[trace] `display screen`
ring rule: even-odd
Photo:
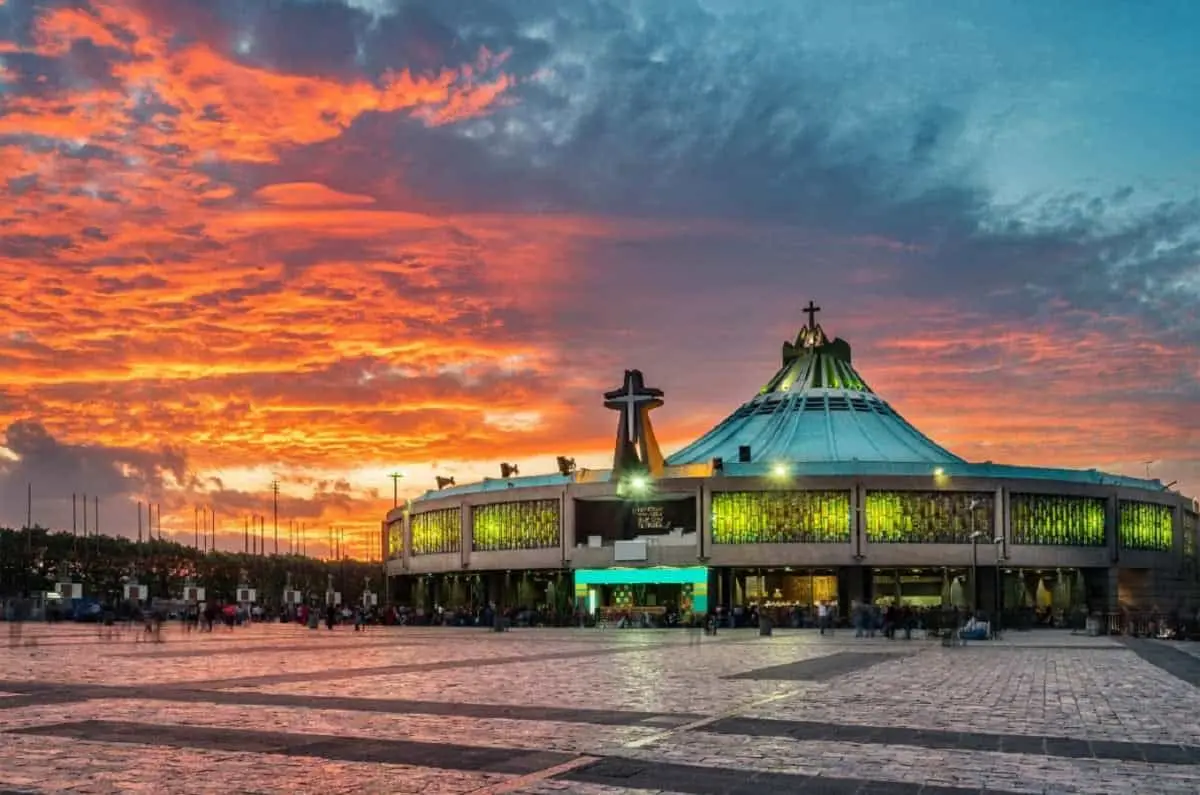
[[[589,536],[599,536],[606,542],[617,540],[630,540],[639,536],[666,534],[678,528],[689,533],[696,530],[696,511],[694,498],[689,497],[675,500],[637,501],[605,500],[578,500],[575,504],[576,543],[585,544]]]

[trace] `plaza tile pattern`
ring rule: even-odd
[[[683,632],[520,630],[499,634],[476,630],[398,628],[360,633],[271,625],[197,634],[169,628],[164,643],[151,643],[137,630],[101,634],[91,627],[28,625],[0,655],[0,795],[5,792],[306,793],[690,793],[824,792],[843,793],[1196,793],[1200,786],[1200,650],[1165,642],[1076,637],[1065,633],[1014,633],[1000,643],[946,649],[933,642],[824,637],[812,632],[726,633],[714,638]]]

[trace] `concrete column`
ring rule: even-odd
[[[402,537],[401,541],[402,551],[402,557],[407,567],[407,561],[411,559],[412,555],[412,534],[411,527],[412,517],[411,512],[406,511],[401,521],[401,529]]]
[[[697,498],[698,506],[697,512],[698,542],[703,551],[697,554],[702,557],[711,557],[713,550],[712,519],[712,496],[711,489],[705,488],[702,482],[698,489],[698,494]],[[709,604],[717,604],[714,600]]]
[[[1183,510],[1181,505],[1177,503],[1172,510],[1172,525],[1173,529],[1172,536],[1172,554],[1175,559],[1181,561],[1183,554]]]
[[[870,542],[867,532],[867,490],[864,484],[858,483],[854,488],[856,506],[854,520],[855,527],[860,539],[856,548],[865,560],[870,556]]]
[[[461,564],[464,569],[469,567],[473,542],[473,511],[471,505],[464,503],[461,508],[460,520],[461,524]]]
[[[1115,566],[1110,566],[1107,570],[1107,579],[1105,593],[1105,598],[1106,612],[1118,612],[1120,608],[1119,597],[1119,568]]]
[[[575,544],[575,534],[576,504],[568,489],[564,488],[560,505],[560,541],[562,549],[562,560],[570,561]]]
[[[1006,558],[1008,553],[1007,548],[1011,538],[1011,530],[1009,526],[1008,503],[1009,494],[1007,489],[1003,487],[996,488],[994,500],[993,539],[1000,536],[1005,540],[1001,546],[1002,553]]]

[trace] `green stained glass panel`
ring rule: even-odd
[[[995,500],[992,492],[892,491],[868,491],[866,497],[866,530],[868,541],[875,543],[971,543],[971,533],[978,532],[985,534],[980,543],[990,543],[994,535]]]
[[[1106,500],[1099,498],[1059,495],[1015,493],[1010,496],[1010,518],[1013,544],[1026,545],[1051,545],[1085,547],[1103,547],[1106,542]]]
[[[403,550],[403,520],[398,519],[387,524],[387,549],[389,558],[398,558],[402,556]]]
[[[560,545],[560,501],[555,499],[546,499],[493,504],[474,507],[473,513],[473,550],[480,551],[522,550],[552,548]]]
[[[744,492],[716,492],[712,494],[712,535],[714,544],[770,543],[826,543],[849,542],[851,532],[850,491],[748,491]]]
[[[1121,546],[1126,549],[1164,551],[1172,550],[1173,544],[1173,510],[1168,506],[1137,501],[1121,500],[1118,509],[1118,525]]]
[[[456,507],[430,511],[412,516],[411,520],[412,534],[412,552],[413,556],[461,552],[461,509]]]

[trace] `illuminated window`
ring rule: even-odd
[[[866,497],[866,532],[868,540],[875,543],[930,543],[953,544],[971,543],[971,535],[975,532],[984,533],[982,543],[990,543],[994,535],[994,493],[988,492],[973,493],[938,491],[869,491]]]
[[[448,508],[430,511],[412,516],[411,522],[412,534],[412,556],[451,553],[461,551],[461,508]]]
[[[473,550],[480,551],[520,550],[552,548],[560,545],[560,502],[554,499],[503,503],[479,506],[473,508]]]
[[[1195,558],[1197,550],[1197,533],[1200,528],[1200,517],[1195,513],[1189,510],[1184,510],[1182,519],[1183,543],[1183,553],[1185,557]]]
[[[397,519],[388,523],[387,528],[387,549],[389,558],[398,558],[402,556],[403,550],[403,519]]]
[[[720,544],[770,543],[827,543],[848,542],[850,538],[850,493],[846,491],[767,491],[763,492],[717,492],[712,495],[712,526],[713,542]]]
[[[1012,543],[1026,545],[1051,545],[1085,547],[1103,547],[1106,542],[1106,501],[1099,498],[1037,494],[1012,494],[1010,500]]]
[[[1126,549],[1169,551],[1173,546],[1173,511],[1169,506],[1135,501],[1123,500],[1119,504],[1119,534],[1121,546]]]

